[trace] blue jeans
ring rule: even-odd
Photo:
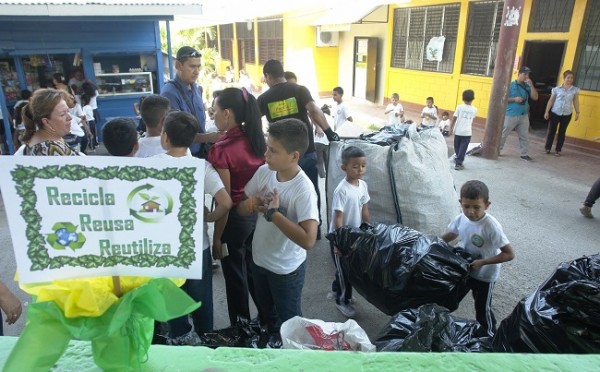
[[[282,275],[274,273],[264,268],[258,266],[253,262],[253,275],[257,302],[257,306],[262,326],[267,326],[269,333],[277,333],[282,323],[293,317],[302,315],[301,306],[301,298],[305,275],[306,267],[306,260],[297,269],[288,274]]]
[[[195,279],[188,279],[181,288],[196,301],[201,301],[201,307],[191,313],[194,329],[199,335],[213,330],[213,300],[212,277],[212,261],[210,248],[203,250],[203,261],[202,265],[203,275],[203,279],[199,280]],[[169,338],[175,338],[181,336],[189,332],[192,328],[187,315],[168,321],[169,329]]]

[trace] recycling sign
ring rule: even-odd
[[[0,166],[0,185],[5,206],[9,219],[9,223],[20,279],[24,283],[79,277],[110,275],[132,275],[160,277],[202,278],[202,269],[204,185],[205,161],[193,158],[147,159],[112,157],[15,157],[3,157]]]

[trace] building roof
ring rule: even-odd
[[[0,0],[0,14],[3,16],[158,16],[167,17],[182,14],[189,14],[202,15],[203,6],[204,1],[192,0],[165,1],[133,0],[51,0],[47,1],[31,0]]]

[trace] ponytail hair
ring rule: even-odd
[[[47,89],[40,89],[36,90],[28,103],[23,108],[21,112],[25,131],[21,138],[22,142],[27,143],[32,138],[35,133],[43,127],[42,120],[44,118],[49,118],[54,109],[63,99],[65,101],[70,98],[68,93],[64,91],[49,88]]]
[[[258,157],[263,157],[266,150],[266,144],[263,130],[260,110],[255,97],[244,88],[226,88],[219,93],[217,100],[217,104],[222,110],[229,109],[233,112],[235,122],[239,125],[249,141],[253,152]]]

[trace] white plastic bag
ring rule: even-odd
[[[280,330],[282,341],[282,348],[287,349],[335,350],[348,350],[368,352],[375,352],[375,347],[370,341],[366,333],[354,320],[350,319],[344,323],[326,322],[316,319],[309,319],[296,316],[283,323]]]

